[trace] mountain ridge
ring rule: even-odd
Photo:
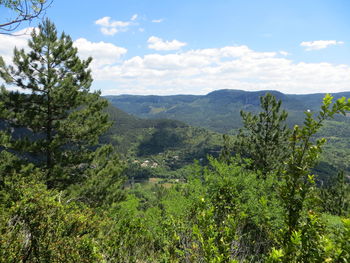
[[[142,118],[155,119],[171,119],[181,121],[193,126],[206,128],[216,132],[228,133],[241,127],[240,110],[256,112],[260,111],[260,97],[268,92],[274,95],[277,99],[282,100],[282,108],[288,111],[289,115],[289,125],[302,124],[304,116],[303,112],[309,110],[314,111],[318,111],[322,103],[322,99],[326,93],[302,94],[285,94],[281,92],[273,90],[255,91],[249,91],[226,89],[211,92],[205,95],[169,95],[165,96],[151,95],[117,95],[103,96],[114,106],[128,113]],[[332,94],[336,99],[343,96],[350,97],[350,92],[341,92]]]

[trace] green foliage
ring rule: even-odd
[[[64,187],[69,184],[81,181],[84,171],[83,167],[90,162],[92,146],[97,144],[99,136],[108,129],[110,125],[107,114],[101,111],[108,103],[101,99],[98,92],[90,93],[89,89],[92,81],[91,73],[88,69],[91,58],[85,61],[80,60],[77,54],[77,49],[73,47],[73,43],[70,37],[63,33],[58,38],[55,26],[48,20],[39,25],[39,33],[33,31],[28,44],[31,50],[27,53],[23,50],[14,50],[13,66],[6,66],[2,58],[0,58],[0,75],[8,85],[13,85],[26,91],[26,94],[7,90],[3,87],[0,94],[2,102],[0,110],[1,114],[0,118],[5,119],[5,125],[10,129],[16,126],[24,131],[18,136],[13,138],[12,149],[17,152],[19,156],[30,161],[34,161],[46,171],[47,182],[50,187]]]
[[[124,164],[120,161],[118,156],[110,145],[104,145],[99,148],[93,153],[93,157],[91,161],[90,166],[86,171],[86,179],[82,183],[73,185],[66,190],[68,192],[71,199],[81,201],[87,204],[91,207],[107,207],[124,199],[124,194],[121,188],[125,180],[124,175],[123,177]]]
[[[231,164],[223,163],[211,158],[210,166],[211,168],[204,173],[204,182],[205,192],[199,204],[198,211],[193,231],[199,243],[199,255],[204,255],[207,259],[211,258],[216,260],[207,262],[227,262],[234,259],[239,260],[250,260],[259,261],[274,243],[274,234],[281,227],[282,221],[281,207],[278,201],[276,192],[272,190],[278,183],[274,176],[269,176],[266,180],[258,179],[257,175],[240,167],[235,163]]]
[[[101,237],[104,241],[105,249],[108,262],[136,262],[140,261],[147,262],[177,262],[183,251],[178,248],[181,246],[182,227],[187,224],[184,221],[186,211],[186,198],[182,197],[178,191],[157,187],[148,192],[142,189],[132,190],[135,194],[130,194],[126,200],[111,208],[110,212],[111,220],[106,223],[103,229],[103,234]],[[185,202],[179,202],[180,200]]]
[[[288,255],[284,249],[273,249],[265,261],[270,262],[327,262],[346,262],[350,259],[349,248],[349,219],[345,219],[341,220],[341,224],[334,230],[327,229],[327,224],[316,214],[312,212],[309,212],[305,221],[298,231],[293,232],[290,242],[290,252],[292,256]]]
[[[268,92],[266,95],[260,98],[261,111],[259,114],[255,115],[249,112],[241,111],[244,129],[240,130],[232,146],[232,149],[235,153],[252,160],[252,166],[249,168],[261,172],[265,179],[268,172],[278,172],[282,168],[285,160],[289,155],[288,140],[290,132],[285,123],[287,116],[287,112],[283,110],[280,112],[281,100],[277,101],[275,97]]]
[[[106,209],[124,198],[121,188],[124,180],[122,175],[124,166],[110,145],[99,146],[99,136],[111,126],[107,114],[102,111],[108,102],[100,98],[99,92],[90,93],[91,74],[88,68],[91,59],[81,61],[70,37],[64,34],[58,37],[55,26],[47,19],[40,27],[39,33],[33,32],[29,43],[30,53],[15,49],[14,54],[13,65],[7,66],[0,57],[0,75],[5,80],[7,85],[14,85],[27,92],[23,93],[11,91],[1,88],[0,117],[1,121],[0,148],[0,262],[103,262],[107,256],[107,252],[101,251],[105,248],[104,241],[97,238],[103,226],[110,219],[105,217],[102,209]],[[101,213],[95,215],[99,208]]]
[[[350,216],[350,186],[345,176],[344,172],[339,172],[336,179],[336,182],[332,185],[328,187],[320,189],[321,193],[323,211],[334,215],[343,216]]]
[[[2,174],[6,173],[5,179],[0,189],[0,262],[99,262],[102,258],[98,244],[93,240],[97,232],[97,224],[98,220],[92,211],[82,206],[78,206],[73,202],[68,202],[62,198],[60,193],[51,190],[47,190],[45,185],[41,181],[42,175],[39,170],[34,168],[33,165],[19,167],[18,171],[13,170],[5,172],[3,169]]]
[[[324,140],[313,140],[312,136],[319,130],[325,119],[348,109],[350,102],[343,99],[333,103],[328,95],[324,101],[324,105],[315,120],[313,114],[306,112],[305,127],[295,127],[283,143],[290,154],[278,168],[279,173],[273,168],[266,173],[266,177],[261,178],[262,171],[249,169],[254,162],[245,162],[240,167],[241,159],[233,158],[223,162],[214,158],[209,158],[209,165],[205,168],[196,165],[190,171],[186,171],[187,183],[179,184],[170,189],[156,186],[148,188],[137,185],[130,190],[126,201],[114,206],[110,211],[113,218],[105,231],[110,234],[106,244],[106,250],[111,255],[109,260],[117,262],[240,262],[347,262],[348,230],[346,223],[337,223],[336,227],[327,222],[317,212],[318,199],[314,177],[310,175],[311,168],[315,165],[320,155]]]
[[[350,234],[350,218],[346,218],[342,220],[342,222],[344,226],[345,227],[336,233],[336,237],[335,242],[338,246],[338,248],[336,251],[335,258],[340,262],[348,262],[350,258],[350,242],[349,238]]]
[[[119,208],[113,217],[112,212],[112,220],[107,224],[105,226],[103,234],[101,238],[105,240],[105,249],[107,252],[107,260],[110,262],[136,262],[137,259],[147,259],[150,253],[153,253],[153,249],[152,244],[153,242],[151,234],[144,223],[144,221],[137,210],[139,203],[137,199],[131,196],[129,196],[127,200],[119,204]]]
[[[322,149],[322,145],[325,143],[325,139],[320,139],[314,142],[310,139],[320,128],[326,118],[332,117],[336,114],[345,114],[345,111],[350,109],[350,99],[341,98],[332,104],[333,97],[329,95],[325,95],[321,109],[315,120],[310,112],[305,112],[306,116],[303,128],[295,126],[292,134],[290,138],[290,144],[291,154],[289,158],[286,162],[286,166],[283,175],[283,183],[280,189],[280,194],[285,210],[286,215],[285,220],[286,229],[283,238],[283,249],[284,253],[283,262],[294,262],[299,256],[300,249],[295,250],[295,236],[303,233],[303,225],[312,224],[306,230],[305,234],[307,235],[308,231],[315,231],[315,235],[320,232],[312,222],[317,222],[317,216],[312,216],[309,211],[309,217],[306,217],[307,223],[305,223],[304,211],[314,204],[312,196],[314,192],[314,176],[309,174],[310,170],[315,164],[318,159]],[[306,256],[301,260],[306,260],[317,259],[317,253],[311,251],[311,255]],[[314,245],[306,243],[303,247],[303,253],[308,253]],[[302,235],[301,238],[308,238]]]

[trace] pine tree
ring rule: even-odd
[[[77,49],[73,46],[73,42],[69,36],[62,32],[59,38],[54,24],[46,19],[39,27],[38,33],[34,30],[28,43],[30,51],[14,49],[13,65],[6,65],[0,56],[0,76],[5,80],[7,85],[19,88],[22,92],[7,90],[2,86],[0,94],[0,118],[12,133],[13,142],[11,150],[23,159],[34,162],[45,171],[47,183],[51,187],[64,186],[68,184],[78,182],[82,179],[84,172],[88,167],[100,135],[110,127],[107,114],[101,111],[107,106],[107,102],[100,98],[100,92],[90,92],[90,86],[92,82],[91,72],[88,68],[92,58],[81,60],[77,54]]]
[[[290,129],[287,128],[285,121],[288,115],[286,111],[280,109],[281,105],[281,101],[277,101],[273,95],[268,93],[260,99],[262,111],[259,114],[255,115],[253,113],[241,111],[241,115],[244,127],[245,128],[240,130],[236,141],[233,142],[233,151],[239,154],[243,157],[247,157],[252,160],[251,167],[254,170],[262,172],[264,178],[268,172],[280,170],[284,160],[288,157],[289,153],[288,148],[288,139],[290,135]]]

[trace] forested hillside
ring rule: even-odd
[[[192,127],[180,121],[163,119],[141,119],[128,114],[110,105],[106,110],[108,113],[113,124],[111,128],[101,137],[101,143],[110,143],[123,158],[129,160],[131,169],[127,170],[126,174],[128,178],[140,178],[147,179],[150,177],[173,178],[183,178],[182,172],[183,168],[191,164],[196,160],[200,160],[202,164],[207,164],[207,155],[218,156],[223,142],[221,134],[211,132],[202,128]]]
[[[264,91],[250,92],[239,90],[218,90],[202,96],[186,95],[162,96],[139,96],[133,95],[105,96],[111,103],[111,104],[133,115],[145,118],[164,118],[178,120],[182,121],[190,125],[206,128],[217,132],[226,133],[234,132],[235,129],[242,127],[240,115],[241,110],[256,112],[260,110],[260,97],[269,92],[282,101],[283,103],[282,107],[288,111],[289,117],[287,121],[291,127],[295,124],[301,124],[303,121],[303,112],[309,110],[316,111],[320,108],[322,99],[326,94],[293,95],[285,94],[275,91]],[[331,94],[337,99],[343,96],[350,97],[350,92]]]
[[[286,118],[286,122],[289,127],[293,127],[295,124],[302,125],[304,120],[304,112],[309,111],[314,113],[318,111],[322,103],[323,94],[295,95],[285,94],[275,91],[267,91],[249,92],[238,90],[218,90],[203,96],[186,95],[164,96],[133,96],[129,95],[113,96],[106,96],[111,104],[139,117],[155,119],[165,118],[182,121],[190,125],[197,127],[201,127],[221,133],[236,134],[242,126],[240,110],[256,113],[260,111],[260,97],[268,92],[283,102],[281,107],[288,112],[288,118]],[[327,120],[319,133],[315,135],[315,138],[325,137],[328,141],[325,145],[320,162],[315,169],[319,174],[323,181],[327,182],[336,175],[338,169],[343,169],[350,173],[350,150],[349,143],[350,115],[346,116],[335,116],[333,120]],[[334,98],[338,99],[344,96],[349,98],[350,92],[332,94]]]

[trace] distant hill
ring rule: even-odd
[[[260,97],[269,92],[282,101],[283,108],[289,112],[288,124],[292,125],[296,123],[302,123],[304,116],[303,112],[307,110],[317,111],[321,104],[324,94],[292,95],[283,93],[276,91],[264,91],[250,92],[239,90],[218,90],[205,95],[185,95],[163,96],[140,96],[132,95],[106,96],[112,105],[138,117],[156,119],[164,118],[182,121],[190,125],[194,126],[207,128],[213,131],[225,133],[238,128],[242,126],[240,115],[240,110],[256,112],[260,110]],[[350,92],[332,94],[335,98],[339,98],[343,96],[350,97]]]
[[[179,176],[181,169],[195,160],[199,160],[205,164],[207,155],[218,155],[223,144],[221,134],[216,132],[234,131],[241,126],[240,110],[259,112],[259,97],[266,92],[249,92],[229,90],[220,90],[204,96],[185,95],[171,96],[107,96],[113,105],[119,104],[123,108],[139,116],[135,116],[111,105],[106,110],[114,124],[101,139],[101,143],[112,143],[117,151],[134,165],[129,165],[132,171],[128,171],[128,175],[143,177],[151,176],[164,177]],[[327,121],[324,127],[319,131],[319,136],[327,138],[328,142],[325,146],[325,150],[322,156],[320,165],[315,170],[325,178],[333,177],[338,170],[342,169],[350,172],[350,117],[338,117],[337,119]],[[303,111],[308,109],[316,111],[321,104],[323,94],[301,95],[288,95],[277,92],[271,91],[277,98],[282,99],[284,108],[289,112],[290,124],[303,121],[304,116]],[[13,137],[26,136],[35,139],[31,131],[21,128],[16,128],[13,133]],[[336,98],[343,96],[350,97],[350,92],[334,94]],[[0,120],[0,130],[6,128],[6,123]],[[145,164],[144,169],[138,170],[141,164]],[[202,127],[210,127],[211,131]],[[152,117],[146,120],[145,117]]]
[[[268,91],[248,92],[240,90],[218,90],[205,95],[147,96],[122,95],[120,96],[105,96],[111,103],[111,104],[129,113],[137,116],[141,118],[148,118],[153,120],[137,119],[137,125],[149,125],[156,127],[157,119],[165,118],[180,121],[193,126],[206,128],[216,132],[225,133],[235,133],[242,125],[240,114],[240,110],[255,112],[260,111],[260,97],[269,92],[282,101],[282,107],[287,110],[289,115],[288,120],[289,127],[295,124],[302,124],[304,119],[304,111],[309,110],[316,112],[319,111],[324,94],[293,95],[285,94],[275,91]],[[326,121],[325,125],[318,134],[319,137],[325,137],[328,142],[322,155],[320,164],[316,167],[315,171],[323,177],[333,177],[337,171],[342,170],[350,171],[350,117],[337,116],[334,120]],[[332,94],[336,99],[344,96],[350,98],[350,92],[337,93]],[[176,132],[180,134],[188,128],[179,122],[175,122],[183,128],[177,128]],[[120,122],[120,127],[117,129],[122,129],[124,123]],[[197,145],[205,145],[204,141],[201,139],[203,143],[197,143]],[[194,132],[191,136],[197,136]],[[137,117],[132,117],[135,121]]]

